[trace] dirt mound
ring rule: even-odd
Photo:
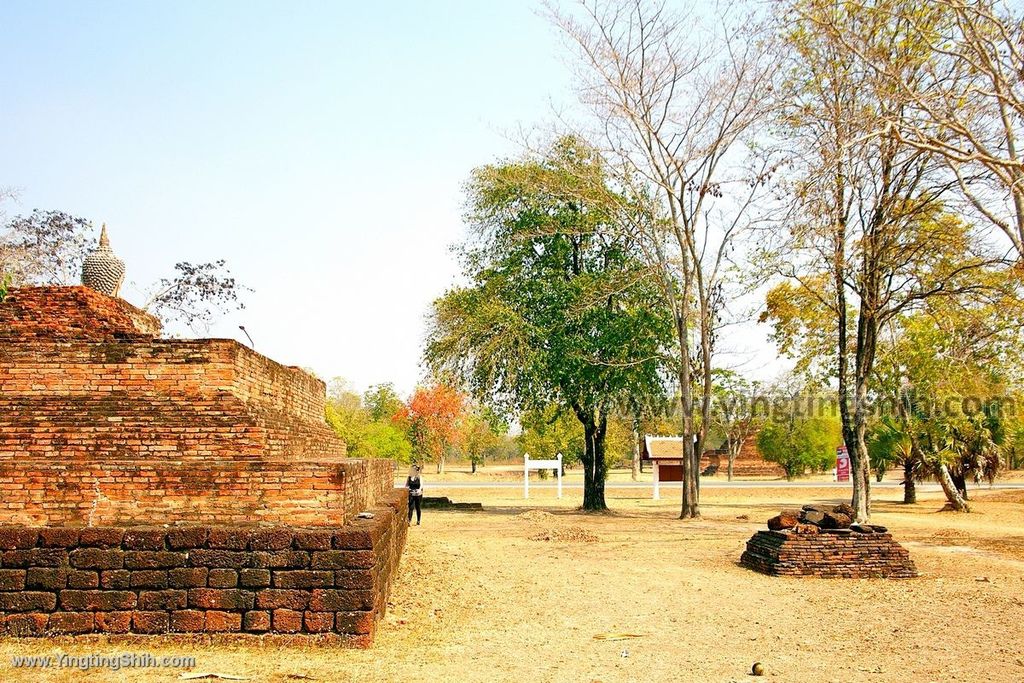
[[[593,542],[598,540],[598,537],[583,528],[577,527],[564,527],[566,528],[549,529],[541,532],[530,537],[530,540],[541,541],[584,542]]]

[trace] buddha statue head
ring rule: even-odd
[[[125,263],[111,251],[106,225],[103,224],[98,246],[85,257],[82,269],[82,284],[108,296],[117,297],[125,276]]]

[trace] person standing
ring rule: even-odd
[[[416,516],[416,524],[420,526],[421,514],[421,504],[423,492],[423,488],[421,476],[421,468],[417,465],[413,465],[406,482],[406,486],[409,491],[408,504],[408,520],[411,524],[414,508]]]

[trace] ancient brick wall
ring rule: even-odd
[[[756,438],[752,437],[746,441],[734,461],[733,468],[733,476],[746,477],[785,477],[785,471],[777,464],[764,459],[756,444]],[[701,471],[709,467],[714,467],[718,475],[725,475],[728,470],[728,457],[724,448],[714,451],[706,451],[701,460]]]
[[[338,525],[367,508],[393,487],[392,463],[348,460],[345,445],[325,423],[325,383],[296,368],[283,366],[232,340],[179,340],[154,338],[146,315],[127,304],[80,287],[16,289],[0,308],[0,524],[131,524],[175,521],[241,523],[259,521],[276,523]]]
[[[254,522],[316,526],[338,525],[372,506],[393,488],[392,461],[348,459],[340,463],[314,463],[305,461],[235,462],[228,460],[192,463],[184,467],[173,462],[152,460],[84,464],[53,461],[44,456],[0,462],[0,519],[5,523],[33,525],[47,524],[90,525],[135,524],[178,522],[250,524]]]
[[[98,340],[154,337],[159,335],[161,326],[157,318],[134,307],[120,299],[108,297],[83,286],[71,287],[54,286],[12,289],[0,308],[0,339],[89,339]]]
[[[392,490],[373,511],[373,519],[358,519],[339,527],[300,528],[296,527],[186,526],[167,528],[139,527],[0,527],[0,634],[19,636],[94,633],[338,633],[354,646],[368,646],[383,614],[406,537],[405,491]]]
[[[744,444],[734,462],[734,476],[768,476],[781,477],[785,476],[784,470],[777,464],[764,459],[756,444],[756,437],[751,437]],[[723,473],[727,465],[727,460],[723,460]]]
[[[345,448],[324,421],[325,392],[323,383],[298,369],[284,367],[231,340],[146,340],[5,341],[0,353],[0,458],[20,443],[40,446],[41,439],[92,458],[102,453],[142,456],[173,452],[183,457],[280,458],[303,457],[338,461],[344,458]],[[151,436],[139,443],[139,433]]]
[[[832,578],[905,578],[917,576],[917,570],[908,553],[888,532],[863,534],[842,530],[813,534],[801,534],[790,531],[769,531],[757,531],[747,543],[746,549],[741,558],[741,564],[762,573],[785,576],[812,576]]]

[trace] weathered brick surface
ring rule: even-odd
[[[917,576],[917,570],[908,553],[889,533],[836,533],[798,534],[787,531],[769,531],[757,531],[747,543],[746,549],[741,558],[741,564],[762,573],[785,576],[813,576],[831,578],[907,578]]]
[[[119,611],[115,612],[95,612],[94,617],[95,631],[101,633],[127,633],[131,631],[132,617],[132,613],[127,611]]]
[[[300,611],[285,609],[277,609],[272,612],[272,630],[281,633],[297,633],[302,631],[303,625],[303,613]]]
[[[271,573],[269,569],[247,568],[239,571],[240,583],[243,587],[258,588],[269,587],[271,584]]]
[[[169,613],[164,611],[137,611],[132,613],[132,632],[144,634],[157,634],[169,632]]]
[[[241,631],[242,621],[242,613],[238,612],[212,611],[206,612],[205,629],[208,632],[237,632]]]
[[[269,611],[249,611],[244,614],[243,621],[243,629],[248,632],[259,633],[269,631],[271,627],[271,616]]]
[[[177,611],[172,611],[169,618],[169,627],[171,632],[201,632],[205,630],[205,626],[206,612],[199,610],[181,610]]]
[[[129,588],[162,589],[166,589],[168,585],[168,572],[165,570],[138,570],[130,573]]]
[[[51,615],[49,619],[49,630],[55,634],[76,634],[89,633],[93,631],[95,622],[93,613],[89,612],[58,612]]]
[[[267,589],[256,592],[256,607],[260,609],[274,610],[284,608],[296,610],[302,610],[308,606],[311,595],[310,591],[298,589]]]
[[[325,385],[301,370],[278,364],[231,340],[159,340],[156,320],[127,304],[78,287],[16,289],[0,306],[0,635],[37,636],[49,634],[207,632],[339,633],[354,645],[368,645],[383,611],[406,538],[405,491],[394,491],[392,462],[346,459],[345,447],[324,422]],[[356,519],[361,511],[374,511],[374,519]]]
[[[100,586],[99,573],[91,570],[76,570],[72,569],[68,571],[67,583],[67,587],[79,589],[97,588]]]
[[[233,569],[224,569],[220,568],[210,570],[208,577],[208,586],[215,588],[232,588],[238,585],[238,572]]]
[[[61,567],[32,567],[26,570],[24,587],[30,590],[58,590],[66,587],[68,578],[69,569]]]
[[[394,511],[404,508],[406,492],[395,490],[374,509],[374,518],[333,529],[317,529],[265,527],[242,530],[216,527],[189,533],[188,540],[174,529],[104,528],[98,533],[59,534],[50,528],[6,530],[8,538],[34,539],[37,546],[8,550],[18,567],[0,568],[0,633],[27,635],[98,633],[236,632],[265,633],[337,633],[347,636],[350,644],[367,645],[385,606],[406,536],[406,520]],[[336,538],[375,538],[373,548],[356,550],[299,548],[328,548]],[[172,545],[223,544],[228,537],[246,539],[240,551],[206,547],[168,550]],[[281,538],[292,545],[281,549]],[[59,539],[60,548],[48,547]]]
[[[12,290],[0,312],[0,342],[15,340],[84,339],[103,340],[114,338],[122,339],[151,337],[160,334],[160,324],[157,318],[138,309],[118,298],[108,297],[84,286],[67,287],[61,286],[31,287]]]
[[[250,524],[257,521],[282,525],[338,527],[373,505],[394,485],[391,461],[347,460],[345,446],[324,421],[325,389],[323,382],[296,368],[285,367],[232,340],[183,340],[154,338],[129,305],[83,288],[26,288],[12,291],[0,310],[0,521],[30,526],[138,526],[125,550],[179,550],[202,546],[204,528],[181,531],[170,539],[144,525],[190,522],[198,524]],[[261,534],[252,550],[275,550],[292,546],[287,530]],[[109,548],[122,544],[103,528],[86,531],[78,546]],[[35,539],[0,531],[0,550],[35,547]],[[46,547],[72,547],[73,538],[49,538]]]
[[[4,569],[0,571],[0,591],[17,591],[24,590],[26,586],[26,570],[22,569]]]

